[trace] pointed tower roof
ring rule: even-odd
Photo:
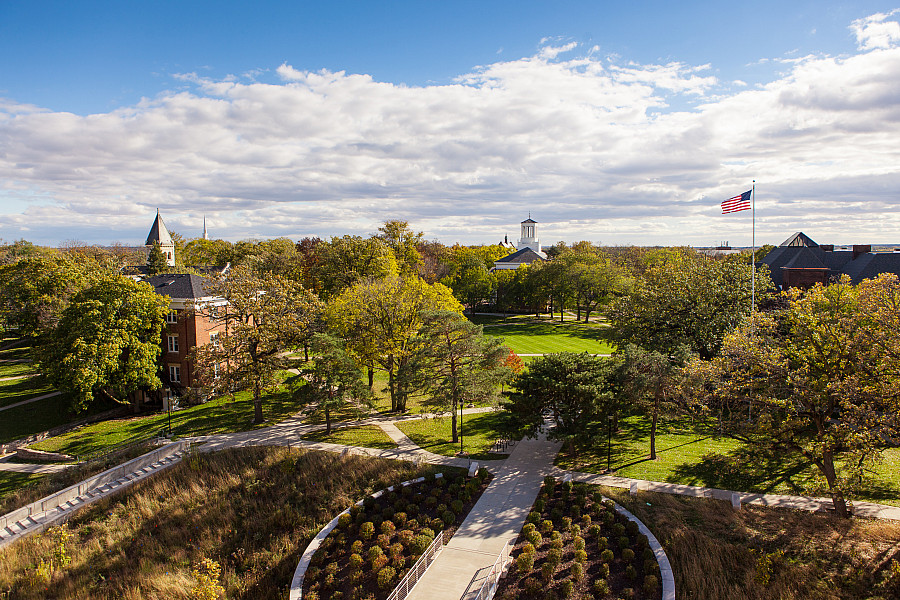
[[[172,246],[174,243],[169,232],[166,227],[157,209],[157,214],[146,241],[145,245],[149,246],[156,242],[163,246]]]
[[[794,247],[798,246],[811,247],[816,247],[819,245],[802,232],[797,232],[779,245],[785,247]]]

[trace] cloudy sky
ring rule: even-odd
[[[0,4],[0,237],[54,245],[71,239],[92,243],[142,243],[158,207],[170,228],[190,238],[200,235],[205,214],[212,236],[232,239],[372,234],[383,220],[399,218],[443,243],[488,243],[518,236],[518,223],[531,213],[543,243],[586,240],[606,244],[750,245],[750,211],[721,216],[718,203],[757,184],[757,243],[778,243],[798,229],[822,243],[900,243],[900,8],[900,3],[761,0],[753,3],[564,1],[330,2],[83,1],[3,0]]]

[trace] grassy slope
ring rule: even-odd
[[[485,324],[484,331],[485,335],[503,338],[505,344],[518,354],[540,354],[560,352],[587,352],[601,354],[608,354],[613,350],[606,338],[607,328],[601,325],[570,322],[524,320],[520,318],[498,320]]]
[[[375,425],[371,426],[350,427],[333,430],[330,435],[326,435],[324,430],[305,435],[302,439],[313,441],[382,449],[393,449],[397,446],[381,428]]]
[[[333,516],[371,491],[411,478],[431,469],[402,462],[266,447],[252,447],[190,457],[165,472],[112,497],[103,500],[75,516],[68,524],[75,535],[67,547],[72,563],[55,574],[48,585],[29,576],[40,559],[52,556],[52,541],[47,533],[27,538],[0,553],[0,589],[21,600],[53,597],[57,599],[188,599],[194,586],[190,571],[205,556],[220,563],[227,598],[255,600],[284,597],[300,555],[310,540]]]
[[[496,440],[501,437],[505,421],[504,415],[498,412],[464,415],[462,429],[464,450],[474,459],[480,460],[505,458],[506,455],[487,454],[487,451]],[[434,453],[446,456],[454,456],[460,449],[460,444],[451,442],[451,420],[449,416],[438,418],[413,420],[397,423],[398,428],[422,448]]]
[[[818,484],[818,470],[799,454],[762,444],[747,444],[732,438],[715,436],[712,428],[693,424],[688,420],[664,422],[657,437],[657,461],[649,461],[649,423],[644,417],[633,416],[620,420],[621,428],[612,437],[611,464],[617,475],[632,478],[734,490],[797,495],[813,493]],[[889,449],[884,452],[884,461],[877,465],[867,485],[860,490],[857,498],[900,506],[900,449]],[[604,472],[608,461],[605,430],[592,447],[580,449],[577,462],[565,453],[559,455],[556,464],[564,468],[597,473]]]
[[[602,488],[603,492],[640,518],[662,543],[673,566],[678,597],[699,600],[782,600],[889,599],[900,598],[900,568],[892,585],[884,585],[884,579],[889,576],[891,559],[900,563],[900,522],[859,519],[843,520],[824,515],[746,505],[739,511],[720,501],[642,492],[631,498],[626,490]],[[774,560],[768,584],[757,580],[759,556],[750,549],[768,554],[783,550],[784,558]]]

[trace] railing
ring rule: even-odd
[[[509,564],[512,562],[511,553],[515,543],[515,539],[511,539],[505,544],[500,554],[483,583],[478,593],[473,600],[491,600],[495,593],[500,579],[504,576]]]
[[[442,530],[438,532],[433,541],[423,554],[410,569],[407,574],[396,587],[387,600],[404,600],[412,589],[423,575],[443,547],[444,532]]]

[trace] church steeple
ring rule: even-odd
[[[205,215],[204,214],[203,223],[203,233],[202,237],[205,241],[209,239],[207,230],[206,219]]]
[[[159,209],[157,209],[156,217],[147,238],[145,245],[151,248],[154,243],[158,243],[162,252],[166,255],[167,265],[175,267],[175,246],[170,234],[163,221],[159,213]]]

